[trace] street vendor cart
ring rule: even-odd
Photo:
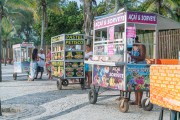
[[[32,52],[34,48],[34,43],[30,43],[24,42],[21,44],[19,44],[13,45],[13,54],[14,68],[13,79],[16,80],[18,76],[16,75],[19,74],[21,75],[19,76],[27,76],[29,72],[30,64],[30,60],[32,53]],[[24,74],[21,73],[26,73]]]
[[[140,64],[134,63],[128,53],[132,50],[132,47],[134,43],[134,38],[138,35],[143,32],[152,32],[154,36],[153,37],[153,41],[148,40],[137,44],[142,44],[146,46],[146,58],[154,60],[154,64],[157,64],[158,60],[157,59],[158,52],[157,54],[158,47],[157,49],[157,36],[158,30],[163,30],[180,28],[178,24],[173,21],[165,18],[157,14],[152,13],[136,12],[128,11],[123,8],[116,13],[111,14],[103,16],[96,17],[94,21],[93,40],[93,56],[92,60],[86,61],[87,64],[92,64],[93,68],[92,76],[93,78],[92,84],[94,85],[93,89],[89,91],[88,96],[89,94],[89,101],[91,104],[95,104],[99,95],[99,91],[100,87],[106,88],[110,88],[121,91],[120,93],[121,99],[119,104],[119,108],[121,112],[127,112],[129,108],[128,100],[130,96],[129,93],[139,91],[146,91],[146,98],[142,101],[142,105],[143,109],[149,111],[153,109],[153,105],[150,101],[149,97],[150,83],[149,74],[150,76],[150,64]],[[96,39],[96,37],[100,37],[100,39]]]
[[[85,84],[84,80],[85,76],[84,63],[85,44],[85,40],[84,35],[80,34],[63,34],[51,38],[52,57],[51,62],[52,60],[52,75],[56,78],[58,78],[57,83],[57,87],[60,91],[62,88],[62,86],[68,86],[69,84],[69,80],[75,79],[74,80],[78,79],[80,84],[81,84],[82,89],[84,88],[84,84]]]

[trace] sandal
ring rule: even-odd
[[[90,88],[92,87],[89,86],[85,87],[85,89],[92,89]]]
[[[141,103],[140,105],[138,105],[139,108],[143,108],[142,107]]]
[[[124,97],[120,97],[115,100],[118,101],[119,101]]]
[[[139,105],[135,102],[130,102],[130,105]]]

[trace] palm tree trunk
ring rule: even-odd
[[[115,7],[114,12],[117,12],[120,8],[120,1],[119,0],[115,0]]]
[[[85,33],[88,37],[90,35],[92,28],[93,15],[91,14],[93,14],[92,11],[92,0],[84,0],[84,8],[87,8],[85,9],[84,10],[84,25]]]
[[[6,49],[5,47],[6,51],[5,57],[6,59],[6,61],[5,64],[6,62],[5,66],[6,66],[8,58],[8,40],[6,43]]]
[[[4,64],[6,67],[6,58],[7,60],[6,56],[7,52],[6,51],[6,47],[4,50]],[[5,45],[6,45],[6,44],[5,43]]]
[[[3,60],[2,59],[1,53],[2,55],[1,50],[2,42],[1,41],[2,39],[1,38],[2,32],[1,28],[2,30],[2,22],[1,24],[2,19],[3,7],[1,4],[0,9],[0,60]],[[0,82],[2,82],[2,76],[1,65],[1,61],[0,62]],[[0,116],[2,116],[1,103],[1,98],[0,101]]]
[[[1,4],[0,9],[1,9],[0,12],[0,60],[2,60],[2,50],[1,52],[2,46],[2,38],[1,40],[2,32],[2,22],[1,24],[2,19],[3,7]],[[2,82],[2,73],[1,68],[2,70],[1,65],[1,61],[0,63],[0,82]]]
[[[45,23],[44,25],[45,21],[45,6],[42,6],[42,20],[41,33],[41,48],[45,47],[44,46],[44,27]]]

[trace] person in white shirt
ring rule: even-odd
[[[36,78],[34,79],[37,79],[39,71],[40,73],[41,71],[41,75],[39,79],[42,79],[43,71],[44,73],[45,59],[45,53],[44,55],[43,50],[41,47],[40,52],[38,55],[39,61],[38,59],[38,64]]]
[[[86,77],[88,80],[87,90],[88,89],[90,89],[90,86],[92,82],[92,66],[89,64],[85,64],[85,73]],[[93,53],[91,50],[91,46],[90,45],[86,45],[85,58],[85,60],[87,60],[92,57]]]

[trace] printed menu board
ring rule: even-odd
[[[65,69],[66,77],[84,77],[84,62],[65,62]]]

